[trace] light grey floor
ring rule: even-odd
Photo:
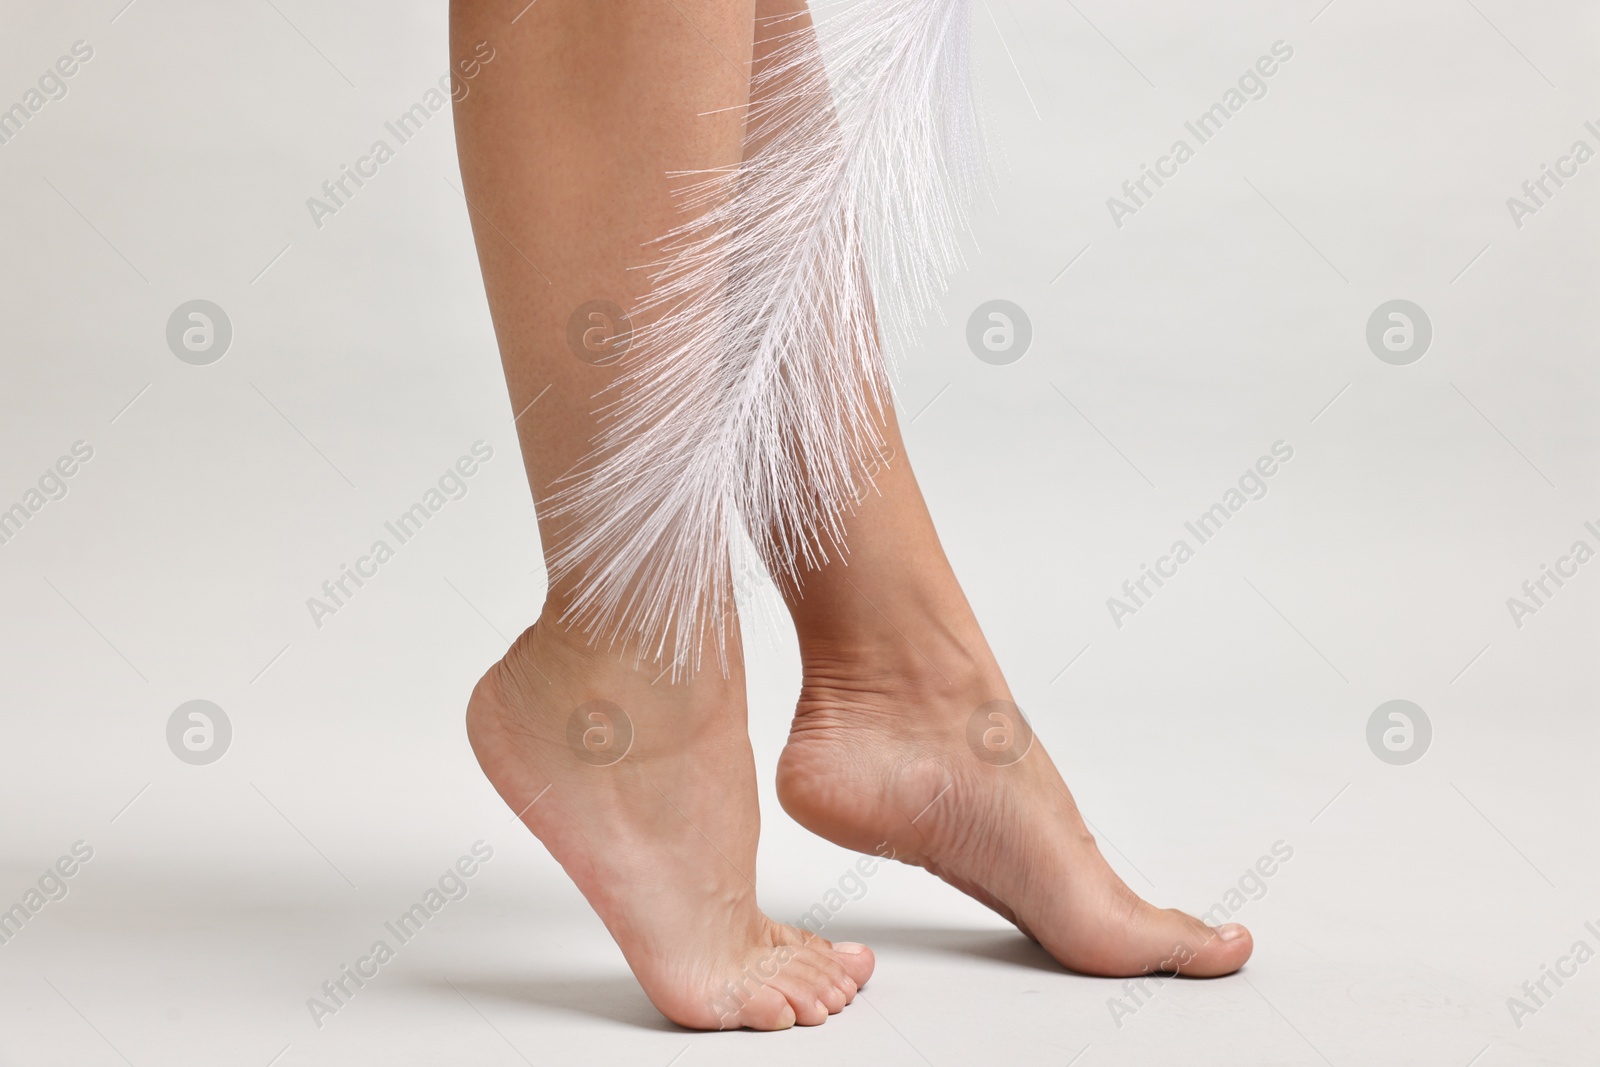
[[[826,931],[874,944],[881,962],[860,1003],[819,1030],[692,1036],[656,1016],[596,918],[478,775],[459,725],[469,685],[537,609],[544,574],[461,199],[448,115],[437,116],[319,229],[304,204],[444,74],[443,4],[72,0],[14,5],[0,18],[0,106],[9,106],[80,39],[94,54],[0,151],[4,387],[0,421],[0,508],[18,502],[77,441],[94,452],[0,551],[5,744],[0,746],[0,909],[22,902],[60,856],[93,850],[0,952],[0,1064],[713,1063],[1439,1064],[1448,1067],[1592,1063],[1600,1036],[1600,961],[1525,994],[1581,942],[1600,950],[1594,646],[1600,562],[1588,561],[1519,620],[1507,603],[1580,541],[1600,549],[1594,295],[1600,162],[1589,161],[1518,225],[1506,201],[1582,142],[1600,149],[1593,8],[1491,1],[1172,6],[1001,0],[977,11],[978,54],[995,143],[997,203],[978,218],[973,255],[899,383],[910,449],[949,550],[1019,695],[1123,876],[1156,901],[1199,911],[1234,897],[1259,946],[1240,976],[1156,987],[1136,1005],[1119,984],[1066,975],[995,917],[915,870],[883,869]],[[480,439],[494,458],[341,609],[315,626],[304,603]],[[426,929],[320,1028],[305,1004],[479,840],[494,854]],[[791,824],[766,789],[760,883],[770,912],[796,916],[837,882],[852,858]],[[1277,441],[1294,456],[1134,614],[1114,622],[1106,601],[1155,561]],[[1119,228],[1107,205],[1279,40],[1293,56]],[[770,777],[798,679],[791,637],[752,642],[756,756]],[[222,707],[233,730],[224,759],[199,767],[175,759],[165,732],[176,707],[198,698]],[[966,347],[967,316],[992,298],[1021,306],[1034,334],[1020,361],[991,366]],[[168,317],[193,298],[221,306],[234,334],[221,361],[190,366],[167,346]],[[1391,299],[1423,308],[1433,337],[1422,359],[1394,366],[1367,346],[1367,319]],[[1396,698],[1420,707],[1432,730],[1422,759],[1394,766],[1368,746],[1368,718]],[[515,63],[524,21],[510,2],[493,65]],[[1293,855],[1260,880],[1249,873],[1275,846]]]

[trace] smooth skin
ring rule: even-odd
[[[1110,870],[1040,742],[1005,767],[977,758],[966,737],[975,709],[1012,696],[942,550],[891,411],[882,427],[889,457],[848,525],[849,556],[806,576],[803,590],[785,594],[799,638],[804,683],[777,781],[781,804],[803,826],[846,847],[920,865],[1004,915],[1069,969],[1123,977],[1172,968],[1193,976],[1225,975],[1244,965],[1253,945],[1237,923],[1214,929],[1182,913],[1147,905]],[[596,298],[633,308],[646,293],[647,245],[683,222],[671,174],[738,164],[753,61],[759,64],[771,35],[796,26],[770,17],[804,11],[794,0],[537,0],[452,0],[451,57],[466,60],[484,40],[496,50],[455,106],[461,172],[526,468],[536,502],[584,458],[597,428],[595,396],[618,371],[577,359],[566,343],[569,316]],[[666,1017],[685,1027],[774,1029],[818,1024],[847,1005],[873,972],[874,956],[864,945],[830,942],[763,915],[753,882],[760,821],[738,645],[726,678],[713,667],[675,685],[561,626],[574,589],[554,582],[539,618],[475,687],[467,712],[468,735],[488,779],[569,873],[611,932],[648,996]],[[607,764],[584,758],[568,731],[574,711],[594,700],[625,708],[633,736],[625,757]],[[563,531],[540,509],[542,543],[557,544]]]

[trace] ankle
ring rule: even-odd
[[[621,662],[618,657],[608,655],[602,646],[589,643],[583,634],[564,625],[547,610],[521,633],[506,652],[501,662],[504,672],[519,688],[547,687],[558,673],[567,680],[591,677],[609,667],[612,661]]]
[[[803,596],[788,603],[797,633],[803,665],[825,670],[833,665],[872,669],[914,684],[946,689],[983,681],[996,672],[992,654],[966,598],[954,580],[939,581],[936,576],[892,575],[888,581],[879,575],[837,573],[808,585]]]
[[[627,739],[617,758],[627,757],[630,766],[678,766],[682,753],[707,742],[722,744],[745,733],[745,714],[742,675],[727,679],[714,670],[675,684],[663,676],[660,664],[636,667],[614,652],[587,643],[580,634],[543,617],[525,630],[479,682],[468,705],[468,731],[475,743],[491,747],[512,737],[525,751],[528,744],[556,754],[565,763],[563,748],[569,748],[588,764],[588,752],[607,754],[589,744],[590,724],[599,724]]]
[[[847,713],[853,722],[883,717],[897,722],[909,718],[930,726],[965,718],[973,708],[989,700],[1010,699],[1006,683],[981,636],[957,638],[946,630],[897,633],[890,629],[887,635],[876,632],[865,634],[832,633],[811,635],[801,641],[803,696],[796,714],[801,718],[814,711]]]

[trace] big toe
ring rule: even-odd
[[[1253,939],[1248,929],[1239,923],[1226,923],[1216,927],[1207,927],[1198,920],[1185,915],[1185,919],[1207,933],[1190,961],[1179,966],[1180,973],[1191,977],[1215,977],[1230,974],[1240,969],[1253,953]]]
[[[1242,967],[1252,953],[1253,941],[1247,928],[1238,923],[1227,923],[1217,927],[1208,926],[1200,920],[1179,910],[1150,908],[1146,913],[1147,927],[1143,939],[1148,951],[1159,953],[1161,958],[1144,961],[1143,965],[1150,971],[1176,972],[1188,977],[1215,977],[1232,973]]]
[[[1214,928],[1176,909],[1159,909],[1141,902],[1123,921],[1097,924],[1091,934],[1080,925],[1078,937],[1059,943],[1054,937],[1042,942],[1056,958],[1071,969],[1084,973],[1109,977],[1124,977],[1161,973],[1200,977],[1215,977],[1237,971],[1251,955],[1252,943],[1248,930],[1236,923]]]
[[[871,949],[863,944],[852,942],[834,942],[831,947],[834,956],[858,988],[864,986],[875,969],[875,957]]]

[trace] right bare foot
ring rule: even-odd
[[[776,1029],[821,1023],[848,1004],[873,971],[874,957],[865,946],[827,941],[766,917],[757,906],[753,881],[759,825],[758,800],[741,673],[724,680],[713,667],[688,683],[651,683],[655,672],[628,670],[624,663],[542,622],[528,629],[477,685],[467,708],[467,731],[478,760],[496,790],[563,866],[608,928],[653,1004],[671,1021],[692,1029]]]

